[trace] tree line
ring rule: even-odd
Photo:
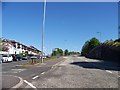
[[[77,54],[81,54],[78,52],[70,51],[67,49],[63,50],[59,48],[55,48],[52,52],[52,56],[65,56]]]

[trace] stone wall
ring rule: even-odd
[[[99,45],[101,46],[98,46],[91,51],[87,57],[89,58],[98,59],[109,61],[119,62],[120,64],[120,46],[115,46],[103,44]]]

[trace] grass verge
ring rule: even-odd
[[[41,64],[41,60],[39,59],[35,60],[29,60],[27,63],[19,65],[24,68],[27,67],[33,66],[36,65]],[[58,58],[54,56],[44,59],[44,63],[45,62],[52,60],[56,60]]]

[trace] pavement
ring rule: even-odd
[[[118,65],[113,63],[112,66],[114,66],[112,69],[109,62],[105,62],[105,63],[98,60],[86,59],[88,58],[80,57],[68,57],[67,59],[62,62],[55,65],[47,72],[46,72],[37,79],[35,81],[31,82],[32,86],[30,85],[28,85],[24,88],[110,88],[118,88],[118,78],[120,77],[118,73],[118,72],[120,68]],[[105,65],[107,66],[104,66]]]
[[[117,84],[119,84],[118,79],[120,79],[119,70],[120,72],[120,67],[118,64],[109,62],[105,62],[98,60],[89,59],[84,57],[80,57],[74,56],[76,57],[70,56],[66,56],[68,57],[62,57],[55,60],[51,60],[44,63],[25,68],[21,67],[16,67],[16,65],[20,65],[22,63],[26,63],[26,61],[15,62],[7,63],[3,64],[2,69],[2,75],[6,77],[6,78],[2,80],[6,82],[4,83],[7,83],[6,80],[8,76],[16,76],[16,78],[10,80],[10,81],[13,80],[14,85],[20,84],[17,87],[24,90],[24,88],[28,89],[28,90],[32,88],[34,89],[43,88],[119,88],[120,85]],[[13,87],[13,85],[8,85],[9,83],[9,81],[7,85],[7,86],[2,85],[5,87]],[[20,82],[19,83],[20,78],[22,79],[23,83],[19,84]]]
[[[2,88],[17,88],[21,85],[23,84],[23,80],[19,77],[10,75],[3,75],[2,78]]]

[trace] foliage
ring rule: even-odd
[[[63,56],[63,50],[62,49],[58,49],[58,54],[61,56]]]
[[[115,42],[114,41],[113,46],[120,46],[120,42]]]
[[[34,54],[29,54],[26,56],[34,56]]]
[[[81,53],[77,52],[72,51],[67,54],[70,55],[80,54]]]
[[[22,53],[19,54],[20,57],[24,57],[25,55]]]
[[[63,50],[59,48],[57,48],[52,51],[52,56],[63,56]]]
[[[0,51],[8,51],[9,50],[8,45],[7,43],[6,45],[6,42],[0,38]]]
[[[113,45],[114,43],[115,42],[111,39],[112,40],[106,40],[104,43],[104,44],[109,45]]]
[[[99,45],[100,45],[100,41],[98,39],[94,38],[93,38],[88,41],[86,41],[82,48],[81,55],[86,56],[88,55],[91,50]]]
[[[0,38],[0,51],[2,51],[2,40]]]
[[[116,40],[115,41],[111,40],[108,40],[104,42],[104,44],[114,46],[120,46],[120,42]]]
[[[89,52],[89,41],[86,41],[82,48],[82,50],[81,55],[86,56]]]
[[[63,52],[66,57],[68,55],[81,54],[79,52],[75,52],[73,51],[69,52],[67,48],[64,52],[62,51],[64,50],[57,48],[52,51],[52,56],[63,56],[63,54]]]
[[[4,46],[2,46],[2,51],[8,51],[8,47]]]
[[[66,56],[70,54],[69,53],[67,49],[64,51],[64,55]]]

